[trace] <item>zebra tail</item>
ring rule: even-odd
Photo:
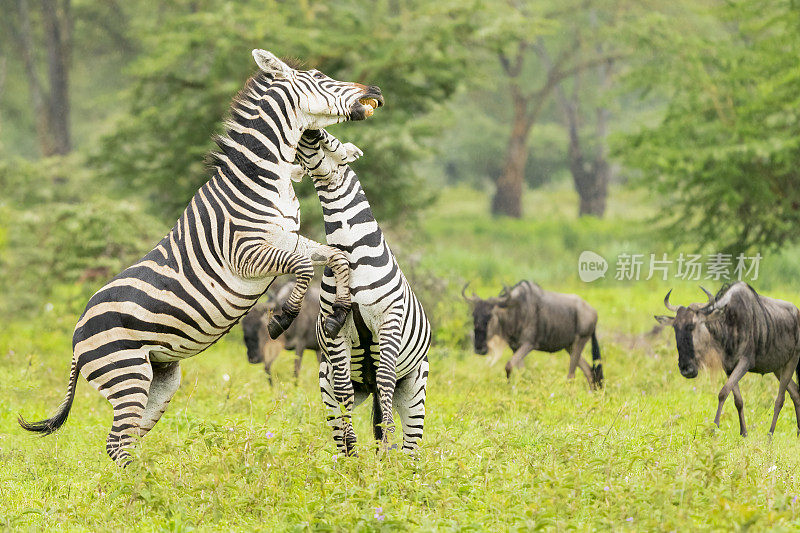
[[[379,400],[377,389],[373,394],[372,416],[373,428],[373,434],[376,441],[382,441],[383,437],[383,431],[381,410]]]
[[[22,428],[28,431],[39,433],[43,436],[51,434],[58,430],[64,424],[67,419],[74,399],[78,375],[77,358],[73,358],[72,363],[68,387],[67,394],[54,415],[47,419],[31,423],[26,422],[21,415],[18,415],[18,422]]]
[[[603,387],[604,378],[599,344],[596,336],[596,332],[593,332],[591,337],[592,343],[592,373],[594,385],[599,388]]]

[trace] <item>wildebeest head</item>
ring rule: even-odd
[[[495,308],[506,303],[508,296],[506,291],[499,297],[495,297],[487,299],[481,299],[473,291],[472,296],[467,297],[465,293],[468,283],[462,290],[462,295],[466,301],[470,304],[472,310],[474,337],[474,350],[476,354],[485,355],[488,353],[488,333],[490,320],[492,319]]]
[[[679,357],[679,370],[684,377],[691,379],[696,377],[698,373],[698,359],[695,347],[697,332],[704,327],[707,322],[718,319],[721,315],[721,309],[716,307],[714,296],[709,292],[701,287],[710,300],[706,303],[692,303],[688,307],[671,305],[669,301],[671,290],[667,293],[664,301],[666,308],[675,313],[675,317],[663,316],[655,316],[656,320],[662,324],[672,326],[675,332],[676,343]]]
[[[252,364],[262,362],[264,357],[263,348],[267,333],[267,322],[266,318],[268,318],[267,305],[263,303],[258,303],[242,318],[241,322],[244,334],[244,341],[246,348],[248,362]]]

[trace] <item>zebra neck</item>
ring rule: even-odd
[[[326,227],[326,233],[329,237],[332,232],[341,227],[351,227],[355,225],[367,224],[372,232],[381,232],[372,213],[371,207],[356,175],[349,167],[345,168],[338,180],[315,180],[314,184],[323,209],[323,214]]]
[[[271,190],[278,185],[274,182],[290,182],[289,176],[303,129],[299,115],[295,111],[296,105],[289,93],[280,86],[262,88],[257,82],[252,84],[235,99],[231,109],[231,118],[226,123],[226,135],[215,138],[222,152],[215,159],[214,163],[220,167],[221,174],[235,181],[240,180],[244,177]]]

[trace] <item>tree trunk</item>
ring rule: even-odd
[[[42,0],[41,4],[47,57],[47,69],[48,75],[47,90],[39,78],[37,71],[34,39],[27,0],[17,0],[17,8],[18,24],[7,21],[7,27],[14,37],[24,64],[35,121],[38,143],[43,157],[68,153],[71,149],[69,117],[68,78],[71,49],[71,32],[72,24],[69,0],[64,0],[60,10],[55,0]]]
[[[509,141],[503,171],[496,183],[496,191],[492,201],[491,211],[494,216],[506,216],[520,219],[522,215],[522,195],[524,178],[528,155],[527,141],[531,130],[532,124],[527,108],[528,103],[526,98],[520,95],[519,91],[512,89],[512,97],[514,113]]]
[[[576,190],[579,196],[579,217],[588,215],[602,217],[605,211],[610,167],[605,159],[597,159],[591,163],[586,163],[582,157],[574,158],[570,153],[570,167]],[[572,146],[569,151],[572,152]]]
[[[577,91],[572,101],[566,103],[565,110],[569,141],[568,155],[570,171],[572,175],[575,188],[579,196],[579,217],[588,215],[602,217],[605,211],[610,168],[605,156],[605,128],[607,112],[603,109],[598,109],[598,145],[593,161],[587,161],[584,155],[579,134],[579,118],[577,110]]]
[[[46,108],[50,140],[50,153],[44,153],[45,156],[52,155],[62,155],[71,151],[70,121],[70,112],[68,82],[70,51],[71,23],[69,8],[69,0],[64,0],[60,14],[55,0],[42,0],[42,7],[47,55],[49,86],[49,95]]]

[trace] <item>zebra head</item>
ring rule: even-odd
[[[257,64],[262,71],[273,78],[273,86],[280,86],[286,90],[287,96],[291,98],[299,115],[302,129],[319,129],[348,120],[363,120],[371,116],[375,109],[383,105],[384,100],[379,87],[335,80],[315,69],[303,71],[294,69],[266,50],[256,49],[252,52]]]

